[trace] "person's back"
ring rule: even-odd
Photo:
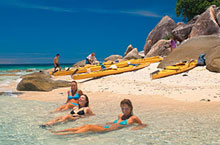
[[[56,68],[58,67],[60,72],[61,70],[61,68],[59,64],[59,57],[60,55],[58,53],[54,59],[53,64],[54,62],[54,72],[56,72]]]
[[[93,64],[96,60],[95,53],[91,53],[88,57],[87,55],[86,62],[86,64]]]

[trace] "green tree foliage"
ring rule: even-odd
[[[216,5],[217,7],[220,6],[220,0],[177,0],[176,7],[175,12],[176,10],[176,14],[178,17],[182,16],[185,18],[183,19],[185,22],[189,21],[195,16],[204,12],[208,7],[212,5]]]

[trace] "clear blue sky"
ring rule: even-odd
[[[148,34],[160,20],[163,16],[168,15],[177,22],[182,20],[182,18],[177,18],[175,14],[176,0],[168,0],[170,1],[160,0],[151,1],[143,0],[0,0],[0,64],[9,63],[52,63],[54,57],[58,52],[60,55],[60,63],[72,63],[84,59],[90,52],[95,52],[98,60],[102,60],[112,54],[116,54],[123,55],[128,45],[131,44],[140,51],[142,51]]]

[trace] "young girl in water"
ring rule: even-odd
[[[133,128],[133,130],[136,130],[147,126],[145,125],[147,124],[143,124],[139,118],[137,116],[133,115],[133,107],[131,102],[129,99],[125,99],[121,101],[120,105],[122,112],[122,114],[119,114],[118,119],[111,123],[106,123],[109,124],[104,126],[100,125],[92,125],[90,124],[79,127],[67,129],[59,131],[53,131],[49,130],[53,133],[57,135],[60,135],[75,134],[89,132],[89,131],[94,132],[103,132],[115,130],[121,127],[122,127],[136,123],[140,125]]]

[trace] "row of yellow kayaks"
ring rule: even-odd
[[[105,65],[103,66],[108,69],[108,68],[112,67],[119,68],[128,67],[130,63],[131,64],[135,64],[152,63],[157,62],[162,60],[162,57],[158,56],[153,56],[155,57],[150,57],[142,59],[133,59],[125,61],[124,61],[117,63],[112,62],[112,61],[105,62],[101,65]],[[54,72],[56,73],[50,72],[50,75],[59,76],[70,75],[75,74],[88,73],[101,70],[104,68],[100,65],[85,65],[84,67],[74,68],[70,68],[69,70],[65,70]]]
[[[192,69],[197,66],[197,60],[194,60],[186,62],[178,63],[175,65],[171,66],[167,66],[162,70],[159,71],[159,70],[152,73],[151,74],[152,79],[155,79],[164,77],[172,75],[181,73]]]
[[[115,68],[111,68],[93,72],[88,73],[76,74],[71,77],[75,80],[90,78],[97,77],[98,77],[110,75],[114,74],[118,74],[120,73],[132,71],[140,69],[146,67],[150,65],[150,63],[141,63],[143,64],[131,65],[126,66],[128,67]]]

